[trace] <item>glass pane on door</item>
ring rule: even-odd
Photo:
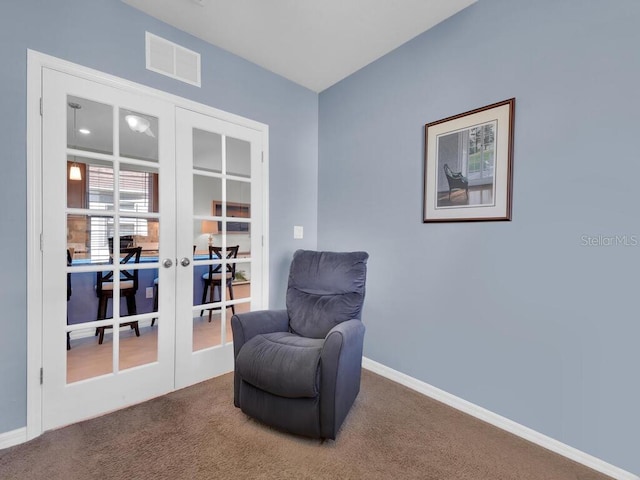
[[[70,384],[76,382],[112,373],[113,371],[113,342],[106,342],[101,345],[97,346],[94,334],[95,329],[80,329],[68,331],[67,345],[66,364],[67,366],[66,383]],[[60,339],[60,347],[62,347],[62,339]]]
[[[114,183],[113,162],[108,160],[94,159],[76,156],[67,156],[67,208],[113,211],[113,197]]]
[[[156,362],[158,358],[158,328],[151,327],[142,322],[138,322],[137,326],[140,332],[140,337],[136,336],[135,331],[136,325],[125,322],[119,333],[120,337],[119,348],[119,370],[123,370],[134,367],[151,363]]]
[[[121,108],[119,115],[119,125],[120,139],[119,137],[120,156],[130,158],[158,162],[159,145],[158,140],[160,134],[158,118],[153,116],[131,110]]]
[[[210,132],[194,128],[192,132],[193,160],[193,167],[199,170],[218,173],[222,173],[222,137],[219,133]]]
[[[67,147],[71,149],[107,154],[113,154],[113,106],[83,98],[70,95],[67,98]]]
[[[105,264],[109,262],[110,258],[108,241],[109,229],[109,225],[113,225],[113,217],[110,215],[90,215],[68,214],[66,228],[67,242],[66,242],[68,253],[71,257],[75,266],[93,264]]]
[[[233,272],[233,281],[230,288],[229,297],[227,300],[232,300],[237,301],[251,298],[251,263],[241,261],[239,262],[234,262],[230,263],[231,269]]]
[[[193,215],[202,218],[194,221],[193,236],[193,243],[196,247],[196,251],[208,257],[208,246],[221,246],[221,222],[212,218],[212,217],[221,215],[218,212],[222,201],[222,178],[205,176],[197,174],[193,176]]]
[[[193,179],[193,214],[197,216],[221,216],[220,209],[216,210],[216,206],[221,205],[222,199],[222,179],[220,178],[200,175],[196,174]]]
[[[199,316],[199,312],[194,312],[193,327],[193,343],[192,348],[193,352],[222,345],[223,343],[221,319],[223,317],[219,306],[210,310],[205,310],[203,316]],[[227,314],[225,319],[227,332],[231,332],[231,318],[233,314],[230,306],[227,310]],[[231,337],[227,336],[228,339],[224,343],[231,341]]]
[[[142,166],[121,164],[120,168],[119,177],[120,203],[119,207],[120,211],[144,213],[158,213],[160,193],[159,188],[159,177],[157,168],[146,166]]]
[[[226,174],[250,178],[251,176],[251,145],[249,142],[231,137],[226,137]]]

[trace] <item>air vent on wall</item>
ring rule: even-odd
[[[187,49],[167,40],[147,32],[146,33],[146,68],[150,70],[199,87],[201,86],[201,75],[200,54]]]

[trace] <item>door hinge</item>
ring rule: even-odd
[[[43,251],[43,235],[44,234],[40,233],[40,249],[42,253]]]
[[[264,247],[264,234],[261,238],[262,247]]]
[[[43,385],[43,369],[41,366],[40,371],[40,385]]]
[[[40,115],[43,116],[43,100],[41,96],[40,99]]]
[[[264,163],[264,151],[262,151],[261,154],[261,162]]]

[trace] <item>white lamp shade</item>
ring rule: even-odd
[[[82,176],[80,168],[77,164],[73,164],[70,168],[69,175],[69,179],[72,180],[82,180]]]

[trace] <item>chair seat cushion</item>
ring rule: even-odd
[[[129,289],[133,288],[135,283],[131,280],[127,280],[125,281],[120,281],[120,290]],[[114,286],[113,282],[103,282],[102,286],[102,290],[113,290]]]
[[[260,389],[281,397],[294,398],[315,398],[319,392],[319,362],[324,339],[315,339],[302,337],[288,332],[279,332],[255,336],[243,345],[236,359],[236,373],[246,382]]]
[[[222,274],[220,273],[212,273],[211,278],[213,281],[218,280],[218,281],[222,278]],[[202,275],[203,280],[208,281],[210,280],[209,273],[207,272]],[[232,278],[232,274],[231,272],[227,272],[226,276],[226,280]]]

